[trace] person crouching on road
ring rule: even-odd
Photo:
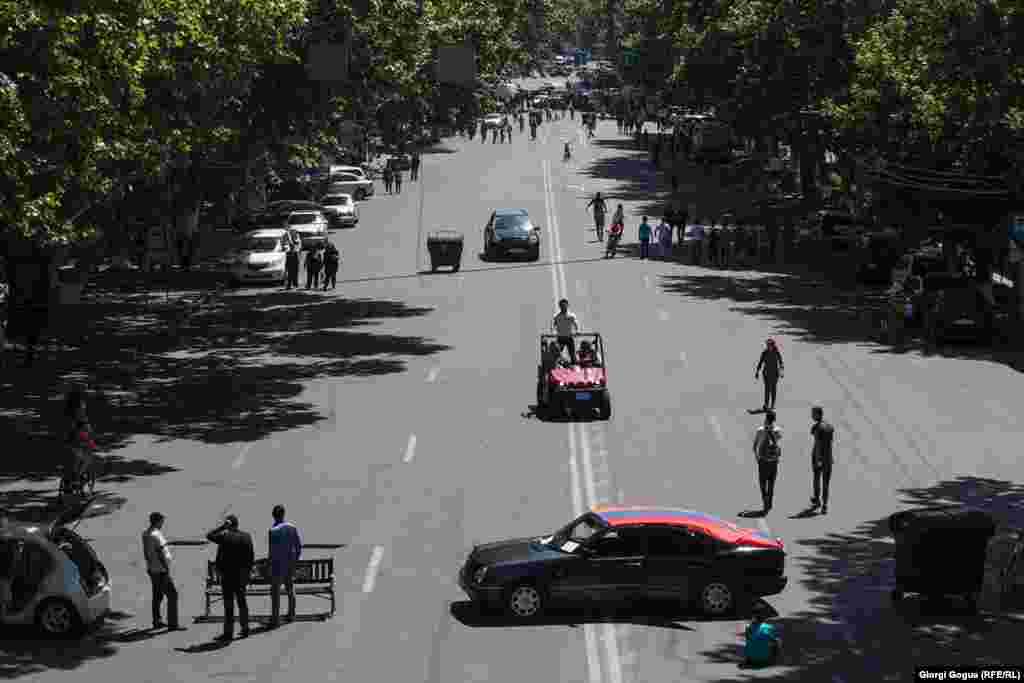
[[[325,292],[329,286],[332,290],[336,288],[337,276],[340,264],[340,252],[334,243],[328,242],[324,254],[324,277],[323,288]]]
[[[319,284],[320,274],[323,263],[323,252],[318,248],[311,248],[307,253],[305,262],[306,270],[306,290],[318,288]]]
[[[775,626],[766,622],[768,617],[767,610],[760,605],[755,608],[750,625],[745,630],[745,636],[744,659],[747,666],[767,666],[777,662],[781,653],[782,641]]]
[[[781,453],[779,442],[782,436],[781,431],[775,423],[776,416],[774,411],[768,410],[765,414],[764,424],[757,430],[754,441],[753,448],[758,467],[758,478],[763,504],[763,511],[766,515],[772,508],[774,490]]]
[[[275,505],[272,512],[274,522],[268,533],[268,543],[271,574],[271,599],[272,615],[269,627],[276,628],[280,623],[280,593],[283,586],[288,599],[288,609],[286,620],[290,622],[295,620],[296,604],[294,588],[294,576],[296,564],[301,557],[302,543],[297,527],[285,521],[285,509],[283,505]]]
[[[576,362],[576,353],[574,337],[572,335],[580,331],[580,326],[576,314],[569,310],[569,304],[568,300],[563,298],[559,302],[559,312],[553,317],[552,326],[557,336],[557,343],[561,349],[568,349],[571,361],[575,366]]]

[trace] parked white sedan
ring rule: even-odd
[[[341,172],[331,174],[327,182],[326,190],[325,194],[347,194],[352,196],[358,201],[363,201],[367,197],[374,195],[374,182],[363,176],[358,176],[352,173]]]
[[[320,203],[324,208],[324,212],[331,226],[348,227],[355,227],[359,220],[358,207],[350,195],[346,194],[329,194],[320,199]]]
[[[224,261],[228,268],[230,280],[235,284],[250,282],[258,282],[284,284],[286,276],[285,265],[286,251],[284,243],[287,232],[283,229],[263,229],[249,232],[242,237],[238,245],[225,256]]]
[[[288,216],[284,228],[300,233],[304,249],[313,246],[323,246],[328,240],[328,220],[320,211],[293,211]]]

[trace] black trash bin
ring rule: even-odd
[[[976,610],[984,580],[986,557],[989,542],[995,534],[996,526],[994,519],[983,511],[962,506],[940,506],[903,511],[890,516],[889,525],[896,543],[896,586],[892,592],[893,602],[899,602],[906,593],[916,593],[932,598],[954,595],[963,597],[972,611]]]
[[[435,272],[439,267],[450,266],[453,272],[458,272],[460,266],[464,239],[462,234],[449,230],[442,230],[427,235],[427,248],[431,262],[431,271]]]

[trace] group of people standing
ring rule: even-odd
[[[758,473],[758,483],[762,498],[762,514],[767,514],[773,507],[775,485],[782,453],[780,443],[782,432],[777,423],[775,408],[778,381],[783,377],[784,365],[776,341],[768,339],[755,369],[755,379],[763,376],[764,388],[764,424],[756,430],[753,447]],[[834,427],[824,419],[824,412],[822,406],[814,406],[811,410],[811,423],[810,434],[812,439],[811,458],[812,494],[810,501],[812,511],[820,509],[821,515],[828,512],[829,491],[833,462]]]
[[[382,172],[383,179],[386,193],[391,194],[393,190],[397,194],[401,193],[403,178],[402,170],[389,160]],[[418,180],[421,163],[420,154],[417,152],[410,157],[410,181],[414,182]]]
[[[239,521],[236,515],[228,514],[220,525],[206,534],[206,540],[217,545],[215,566],[220,578],[225,617],[223,633],[215,639],[228,642],[234,638],[236,604],[238,609],[238,621],[240,636],[250,636],[250,622],[246,591],[256,564],[252,535],[239,529]],[[142,534],[143,554],[152,589],[152,622],[154,630],[166,628],[170,631],[185,630],[179,621],[178,592],[174,579],[173,558],[163,532],[166,516],[159,511],[149,515],[149,526]],[[280,598],[283,591],[288,599],[287,621],[294,621],[296,612],[294,582],[295,570],[302,553],[302,541],[297,528],[285,520],[285,506],[275,505],[272,511],[273,523],[268,531],[268,552],[267,569],[270,587],[271,607],[270,629],[280,625]],[[167,621],[161,618],[162,604],[166,599]]]
[[[322,284],[322,290],[335,289],[337,285],[337,274],[340,266],[341,256],[340,251],[335,244],[328,240],[323,244],[307,249],[305,259],[306,289],[320,289]],[[302,247],[301,241],[293,238],[286,246],[286,280],[285,289],[299,288],[299,270]]]

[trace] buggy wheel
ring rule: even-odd
[[[431,265],[431,273],[436,273],[438,268],[438,266],[433,263]]]
[[[893,602],[897,604],[901,603],[904,597],[904,593],[902,589],[896,587],[891,593],[891,598]]]
[[[966,607],[970,614],[977,614],[978,610],[978,605],[980,598],[980,594],[975,591],[964,596]]]
[[[455,273],[459,272],[460,267],[460,263],[457,263],[452,266],[452,272]]]
[[[602,395],[598,409],[598,415],[601,420],[609,420],[611,416],[611,407],[610,396],[606,390]]]
[[[544,388],[542,380],[538,379],[536,386],[536,404],[538,413],[543,407],[543,402]]]

